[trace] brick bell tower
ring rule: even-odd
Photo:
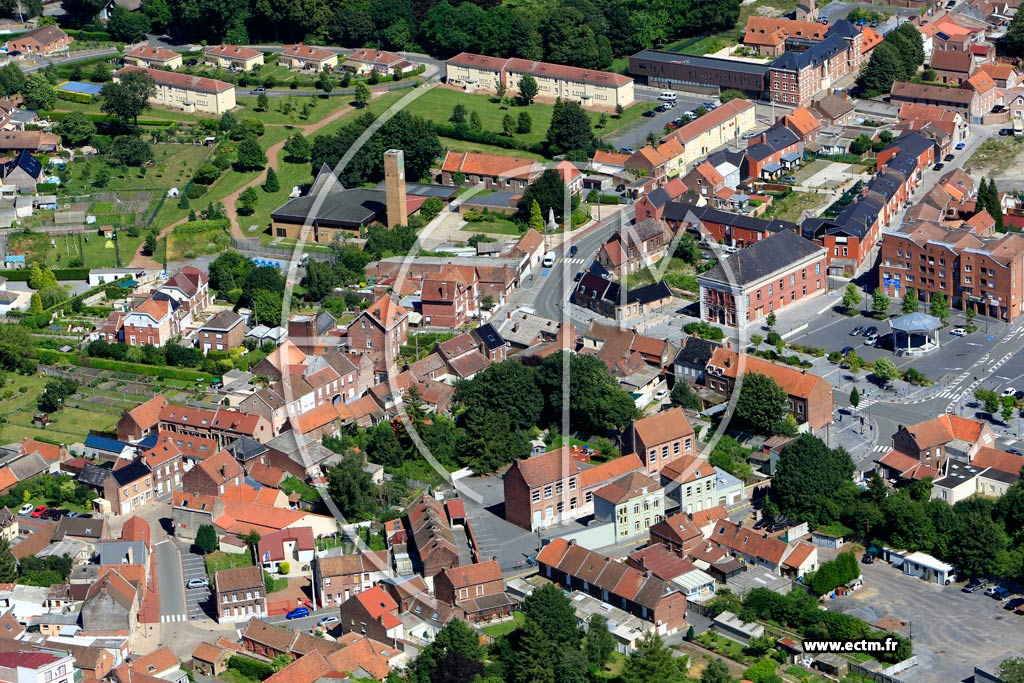
[[[387,225],[390,229],[407,223],[407,215],[406,186],[403,150],[392,149],[386,151],[384,155]]]

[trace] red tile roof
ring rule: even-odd
[[[639,457],[635,454],[630,454],[606,462],[583,471],[580,475],[580,486],[585,489],[602,484],[630,472],[641,469],[643,465]]]
[[[279,562],[286,559],[284,547],[287,542],[294,542],[296,552],[316,550],[312,529],[308,527],[297,527],[279,531],[261,536],[257,550],[259,556],[262,562]]]
[[[815,387],[820,384],[827,385],[826,380],[819,376],[811,373],[789,367],[781,366],[753,356],[745,355],[742,362],[744,373],[756,372],[770,377],[786,391],[788,395],[807,399]],[[721,368],[724,376],[735,379],[739,372],[741,364],[738,353],[726,347],[718,347],[714,352],[707,365]]]
[[[669,410],[633,421],[633,429],[646,446],[650,447],[670,441],[694,436],[694,430],[688,421],[682,408],[676,407]]]
[[[247,61],[258,57],[262,54],[260,51],[242,46],[225,44],[208,48],[206,53],[227,58],[238,58]]]
[[[232,84],[213,79],[193,76],[187,74],[135,66],[126,66],[114,73],[115,78],[132,71],[142,71],[148,73],[157,84],[196,92],[203,92],[216,94],[234,89]]]
[[[456,589],[487,583],[493,581],[503,580],[503,575],[500,567],[494,559],[479,563],[448,568],[442,570]]]
[[[780,564],[788,551],[788,546],[784,541],[761,532],[727,521],[721,521],[716,526],[709,540],[730,550],[754,557],[775,565]]]
[[[124,55],[127,57],[134,57],[150,61],[154,61],[167,62],[182,56],[178,53],[167,49],[145,45],[141,45],[131,50]]]
[[[405,60],[399,55],[392,52],[363,48],[355,51],[346,57],[346,62],[357,61],[379,66],[392,67],[400,63]]]
[[[504,59],[464,52],[448,60],[448,64],[463,66],[484,70],[505,71],[512,73],[527,73],[540,78],[550,78],[613,87],[620,87],[632,82],[631,78],[615,73],[516,58]]]
[[[356,594],[355,598],[364,608],[370,617],[377,621],[387,629],[395,628],[401,624],[397,616],[398,606],[394,599],[379,584],[370,589]]]
[[[783,563],[785,565],[798,570],[812,555],[816,554],[816,550],[815,546],[804,542],[796,543],[796,545],[786,558]]]
[[[542,485],[565,479],[579,472],[579,464],[572,459],[569,447],[565,447],[516,461],[512,466],[519,469],[521,475],[529,488],[535,488]]]
[[[743,99],[734,99],[692,122],[685,125],[669,134],[666,139],[677,139],[684,145],[708,131],[739,115],[755,106],[751,101]]]
[[[319,47],[306,45],[299,43],[293,45],[285,46],[281,53],[285,56],[324,62],[337,55],[333,51]]]
[[[981,468],[990,468],[1010,474],[1019,475],[1024,464],[1024,457],[1016,455],[1003,451],[987,447],[983,447],[972,457],[971,465]]]
[[[458,152],[448,151],[442,166],[442,171],[453,173],[458,172],[466,174],[499,178],[531,180],[540,174],[543,170],[535,160],[501,155],[472,152]]]

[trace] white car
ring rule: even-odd
[[[27,503],[19,508],[18,514],[24,516],[22,515],[27,515],[31,513],[35,508],[31,503]]]
[[[317,626],[326,626],[338,623],[340,621],[339,617],[335,616],[324,616],[317,621]]]
[[[662,401],[668,396],[668,391],[664,389],[657,391],[654,396],[654,400],[658,402]]]
[[[189,589],[205,588],[209,587],[209,582],[207,578],[203,577],[194,577],[189,579],[186,583],[186,588]]]
[[[954,336],[963,337],[968,334],[965,328],[960,327],[952,329],[950,333]]]
[[[1005,397],[1015,396],[1016,392],[1017,394],[1016,389],[1012,387],[1007,387],[1004,391],[1002,395]]]

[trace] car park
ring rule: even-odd
[[[286,614],[286,618],[289,620],[301,618],[309,616],[310,612],[308,608],[304,607],[298,607],[293,609]]]
[[[988,580],[984,578],[973,578],[963,587],[962,592],[973,593],[984,588],[988,584]]]
[[[30,514],[34,510],[34,506],[30,503],[27,503],[19,508],[18,514],[22,516]]]
[[[950,333],[955,336],[962,337],[966,336],[968,334],[966,328],[958,327],[953,329]]]
[[[861,335],[864,331],[864,327],[859,325],[850,330],[849,336],[857,336]]]

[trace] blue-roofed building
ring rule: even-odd
[[[135,448],[124,442],[114,439],[93,434],[89,434],[84,443],[84,456],[88,458],[112,461],[119,459],[131,459],[135,453]]]
[[[797,107],[808,106],[816,96],[833,88],[842,77],[858,73],[865,59],[863,34],[850,21],[840,20],[831,26],[823,40],[814,43],[804,51],[789,50],[769,64],[768,76],[770,97],[773,101]]]
[[[2,177],[4,186],[15,187],[20,194],[36,194],[37,185],[41,180],[43,170],[42,165],[30,152],[22,150],[14,159],[0,165],[0,173]]]

